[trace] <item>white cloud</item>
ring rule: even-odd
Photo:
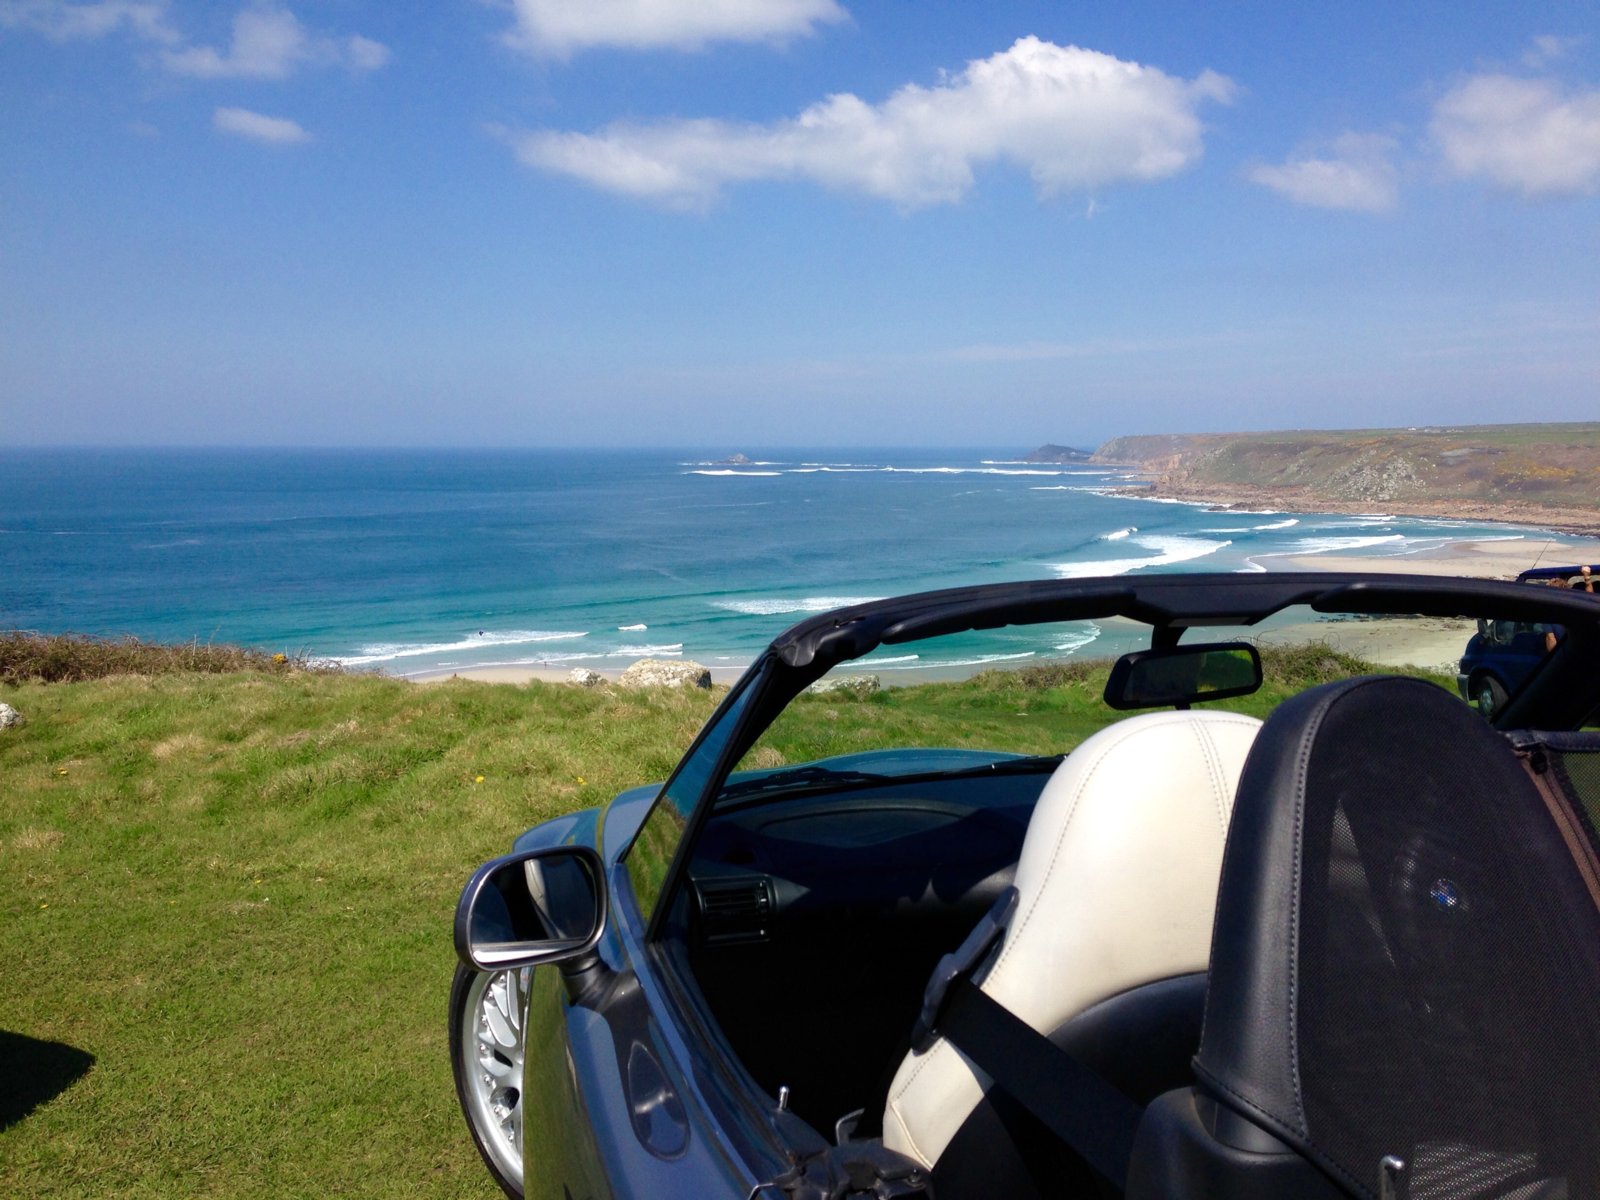
[[[1327,156],[1304,155],[1292,157],[1281,165],[1260,165],[1247,170],[1249,180],[1267,187],[1301,205],[1379,213],[1393,208],[1396,203],[1398,172],[1391,159],[1396,146],[1393,139],[1380,135],[1347,133],[1334,140]]]
[[[696,49],[717,41],[751,42],[780,40],[813,33],[817,24],[847,20],[849,14],[834,0],[514,0],[518,26],[507,38],[515,46],[541,54],[563,56],[591,47],[607,46],[637,49]]]
[[[1564,37],[1552,35],[1541,35],[1533,38],[1529,49],[1524,53],[1522,61],[1527,66],[1534,69],[1540,69],[1555,61],[1565,58],[1582,43],[1583,39],[1576,37]]]
[[[213,114],[213,125],[218,131],[252,140],[281,145],[302,143],[312,140],[309,132],[293,120],[268,116],[237,107],[218,107]]]
[[[234,16],[231,41],[226,53],[212,46],[193,46],[163,52],[162,60],[168,71],[200,78],[284,79],[300,66],[343,66],[355,72],[381,68],[389,59],[388,47],[358,35],[340,39],[309,33],[289,9],[270,7],[245,8]]]
[[[807,180],[835,190],[864,193],[910,208],[957,201],[973,187],[975,169],[998,161],[1028,170],[1041,197],[1125,181],[1148,182],[1171,176],[1195,163],[1203,151],[1199,107],[1204,101],[1229,102],[1235,89],[1230,80],[1208,71],[1188,81],[1110,55],[1027,37],[931,87],[907,84],[877,106],[848,93],[832,95],[791,119],[761,125],[708,119],[613,125],[593,134],[547,131],[507,135],[521,161],[536,168],[570,175],[598,187],[683,208],[705,208],[730,184],[763,180]]]
[[[345,60],[350,70],[365,71],[378,69],[384,66],[390,61],[391,53],[388,47],[374,40],[358,35],[352,35],[344,42]]]
[[[80,3],[70,3],[65,0],[0,0],[0,27],[26,29],[56,41],[93,39],[125,31],[149,41],[168,44],[180,39],[168,23],[166,0],[90,0]]]
[[[1532,196],[1594,192],[1600,183],[1600,90],[1569,91],[1553,80],[1520,78],[1499,74],[1472,76],[1440,98],[1435,105],[1430,129],[1449,169],[1461,178],[1485,178],[1502,187]]]

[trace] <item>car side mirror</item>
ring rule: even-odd
[[[453,939],[460,961],[480,971],[497,971],[574,960],[592,953],[603,932],[607,907],[607,894],[602,861],[593,850],[582,846],[561,846],[512,854],[483,863],[464,888],[456,910]]]
[[[1128,653],[1120,657],[1113,666],[1103,696],[1109,706],[1118,710],[1174,706],[1185,709],[1193,702],[1218,700],[1250,694],[1258,690],[1264,680],[1259,654],[1253,645],[1241,641],[1173,647]]]

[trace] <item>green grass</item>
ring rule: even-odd
[[[125,674],[158,675],[189,673],[231,673],[247,670],[277,674],[300,672],[333,673],[339,668],[314,664],[301,654],[274,653],[232,645],[194,642],[174,644],[151,643],[134,637],[104,638],[70,634],[43,634],[26,631],[0,631],[0,682],[74,682]]]
[[[445,1006],[452,969],[449,920],[465,874],[527,826],[665,773],[713,704],[705,692],[629,696],[558,686],[416,685],[356,676],[231,674],[116,678],[90,683],[0,686],[0,698],[25,714],[27,724],[0,735],[0,1031],[92,1054],[93,1067],[61,1094],[0,1132],[0,1196],[494,1196],[456,1111],[447,1058]],[[8,1116],[27,1080],[0,1040]]]
[[[527,826],[665,775],[717,700],[705,692],[622,693],[554,685],[518,687],[460,681],[428,687],[368,676],[295,672],[121,676],[83,683],[0,683],[0,697],[27,717],[0,739],[0,1078],[0,1197],[495,1196],[456,1110],[448,1063],[445,1009],[451,971],[450,916],[465,874]],[[1103,664],[984,674],[970,681],[801,699],[754,755],[784,762],[897,743],[1059,752],[1098,726]],[[1269,688],[1239,707],[1259,712],[1306,682],[1361,666],[1316,647],[1298,655],[1268,653]],[[37,1043],[58,1043],[94,1058],[88,1072],[23,1116],[15,1109],[40,1071]]]

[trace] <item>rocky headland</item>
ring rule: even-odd
[[[1145,494],[1233,507],[1333,512],[1389,512],[1398,515],[1512,522],[1594,536],[1600,534],[1600,423],[1431,427],[1409,429],[1130,436],[1113,439],[1094,452],[1092,462],[1127,467],[1148,481],[1136,486]]]

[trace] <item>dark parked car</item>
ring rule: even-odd
[[[450,1028],[457,1088],[470,1131],[508,1194],[581,1200],[1101,1196],[1158,1197],[1600,1196],[1600,732],[1584,732],[1600,705],[1600,604],[1592,595],[1493,582],[1395,575],[1172,575],[1023,583],[920,594],[821,614],[782,633],[729,692],[668,780],[532,829],[471,877],[458,908]],[[1487,721],[1429,674],[1345,676],[1348,661],[1317,644],[1325,616],[1442,615],[1562,626],[1566,634],[1536,674]],[[906,689],[816,692],[824,676],[907,665],[995,658],[1037,664],[1020,675]],[[1062,657],[1092,635],[1107,658]],[[1257,653],[1299,631],[1308,650]]]
[[[1461,695],[1487,716],[1495,714],[1540,666],[1546,655],[1565,634],[1560,625],[1548,622],[1479,618],[1478,631],[1469,641],[1458,666],[1457,684]],[[1518,575],[1516,582],[1589,590],[1590,567],[1560,566],[1530,569]]]
[[[1459,663],[1457,682],[1461,695],[1470,701],[1486,716],[1491,716],[1502,707],[1513,692],[1517,691],[1542,663],[1552,644],[1560,638],[1563,631],[1559,625],[1543,622],[1480,619],[1477,633],[1470,639]]]

